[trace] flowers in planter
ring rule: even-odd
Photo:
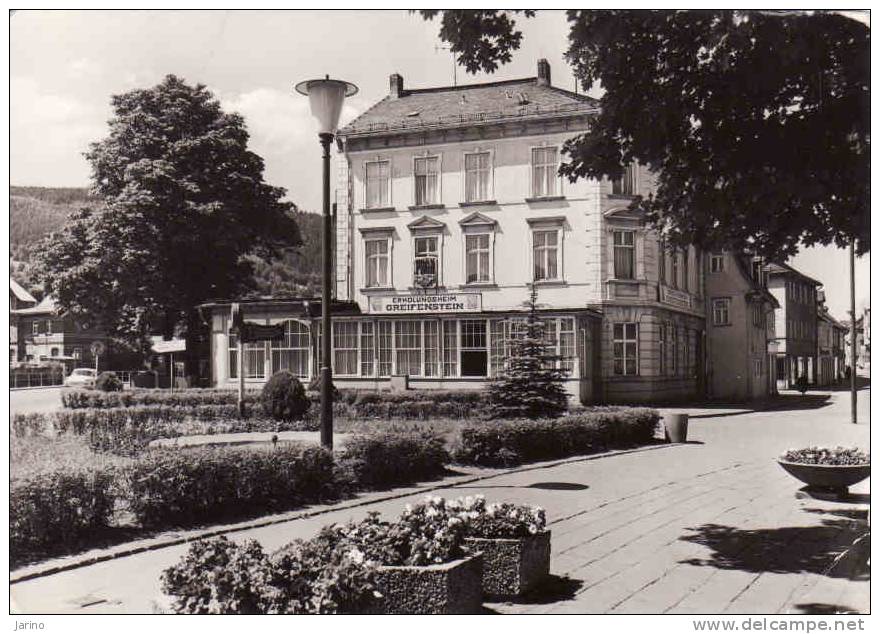
[[[801,449],[790,449],[780,456],[781,460],[788,462],[819,465],[861,465],[870,464],[870,455],[855,447],[849,448],[840,447],[832,448],[814,446]]]

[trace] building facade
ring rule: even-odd
[[[10,276],[10,283],[9,306],[10,310],[9,317],[9,356],[10,366],[18,363],[20,359],[20,352],[23,348],[20,339],[20,333],[18,323],[19,319],[17,311],[21,309],[33,307],[37,304],[37,300],[28,291],[12,278]]]
[[[706,283],[708,359],[707,378],[710,398],[739,401],[766,397],[776,391],[775,357],[770,351],[775,345],[775,312],[779,304],[766,288],[763,262],[759,259],[729,252],[709,254],[706,264]]]
[[[824,304],[820,304],[818,312],[817,339],[818,372],[817,386],[832,386],[844,378],[845,368],[845,341],[847,328],[831,316]]]
[[[523,317],[531,283],[535,285],[550,340],[568,373],[568,393],[583,402],[639,402],[691,398],[703,390],[705,335],[703,257],[693,249],[666,249],[641,216],[627,210],[634,196],[650,193],[654,182],[647,170],[632,165],[618,182],[581,179],[573,184],[558,176],[564,142],[584,129],[598,107],[593,99],[553,87],[548,62],[539,60],[537,78],[445,88],[405,89],[402,76],[391,75],[389,94],[337,134],[336,294],[340,305],[334,316],[334,380],[341,386],[385,388],[394,376],[407,376],[410,387],[479,389],[503,368],[508,340]],[[317,323],[304,317],[302,308],[270,302],[246,309],[265,323],[293,322],[287,343],[295,344],[298,374],[315,376],[317,359],[306,360],[306,342],[318,340]],[[231,350],[238,350],[229,333],[228,305],[212,305],[215,384],[232,383]],[[258,345],[251,380],[259,381],[284,363],[268,343]]]
[[[48,296],[34,306],[13,311],[16,317],[19,346],[17,361],[30,363],[53,362],[62,362],[68,367],[94,367],[95,361],[90,345],[99,340],[106,350],[105,357],[111,353],[109,341],[105,335],[87,321],[77,320],[70,315],[59,310],[51,296]]]
[[[792,389],[799,376],[805,376],[809,384],[815,385],[817,380],[818,327],[817,292],[822,283],[805,275],[785,264],[771,263],[764,267],[767,287],[779,304],[775,316],[776,338],[776,372],[778,389]]]

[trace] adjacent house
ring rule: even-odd
[[[409,89],[399,74],[390,75],[388,94],[337,134],[336,297],[332,338],[334,380],[341,386],[383,388],[396,376],[406,376],[411,388],[480,388],[504,367],[508,340],[524,316],[529,283],[535,285],[551,343],[568,373],[568,393],[582,402],[646,402],[690,398],[704,392],[705,302],[703,254],[693,248],[667,248],[641,215],[628,210],[633,197],[651,192],[654,179],[646,169],[632,164],[617,182],[581,179],[573,184],[558,176],[564,142],[581,131],[599,111],[594,99],[552,86],[549,63],[539,59],[536,77],[471,85]],[[245,303],[246,319],[285,325],[285,340],[243,346],[245,379],[257,383],[285,367],[307,379],[316,376],[319,333],[315,300],[274,300]],[[240,346],[230,330],[230,302],[216,302],[203,306],[212,323],[212,375],[216,385],[235,384]]]
[[[19,339],[18,315],[16,311],[20,309],[32,307],[36,305],[37,301],[28,291],[12,278],[10,276],[9,315],[9,360],[11,365],[17,364],[20,359],[20,353],[21,345]]]
[[[76,366],[94,367],[95,362],[91,349],[92,342],[100,341],[109,352],[108,340],[106,336],[95,328],[86,320],[76,320],[68,314],[59,310],[52,296],[47,296],[36,305],[11,311],[16,317],[19,342],[18,361],[38,363],[50,361],[61,362],[69,367]]]
[[[776,332],[776,374],[778,389],[793,388],[799,376],[805,376],[809,384],[816,384],[817,378],[818,323],[817,292],[822,283],[807,276],[787,264],[771,263],[764,267],[767,288],[780,305],[776,310],[775,322]]]
[[[766,289],[763,261],[759,258],[731,252],[709,253],[706,265],[706,301],[708,356],[707,379],[709,396],[714,399],[739,401],[766,397],[776,391],[775,358],[770,351],[775,345],[775,313],[779,306],[778,300]]]
[[[845,340],[848,328],[832,317],[824,303],[824,294],[820,291],[820,300],[818,310],[817,341],[818,369],[817,385],[822,386],[834,385],[844,377],[845,359]]]

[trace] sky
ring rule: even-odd
[[[453,67],[450,51],[440,49],[439,25],[402,10],[370,11],[219,11],[19,11],[10,19],[10,181],[11,185],[88,186],[89,168],[81,153],[107,134],[111,95],[157,84],[166,74],[176,74],[191,83],[204,83],[220,100],[225,109],[243,114],[250,133],[250,148],[265,159],[265,181],[287,189],[289,199],[308,212],[321,210],[320,149],[306,99],[292,91],[295,82],[327,75],[357,84],[359,93],[346,101],[342,117],[343,125],[387,94],[389,74],[401,73],[406,88],[453,84]],[[462,67],[456,70],[458,84],[535,76],[537,58],[549,59],[553,85],[574,90],[574,78],[563,57],[568,30],[563,12],[545,10],[532,20],[520,20],[525,35],[511,62],[492,75],[467,75]],[[824,247],[805,249],[789,263],[825,284],[827,303],[833,315],[845,319],[849,308],[848,254],[844,250]],[[869,303],[869,261],[867,257],[857,261],[857,308]]]

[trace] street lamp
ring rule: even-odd
[[[308,80],[296,84],[295,89],[298,93],[309,96],[311,113],[319,123],[319,137],[323,152],[323,236],[322,313],[321,421],[321,444],[331,450],[333,443],[332,398],[331,339],[332,335],[330,314],[331,292],[331,257],[332,253],[330,203],[330,145],[336,133],[344,99],[357,93],[358,89],[354,84],[338,80],[331,80],[328,75],[323,79]]]

